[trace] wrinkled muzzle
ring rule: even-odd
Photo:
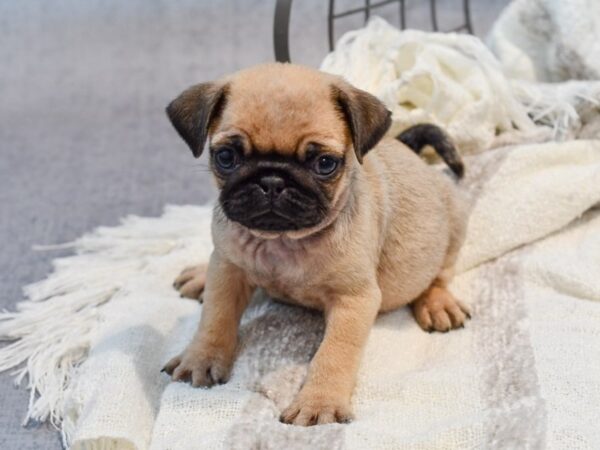
[[[286,169],[276,165],[270,167],[262,165],[233,180],[229,180],[223,188],[219,199],[225,215],[231,220],[237,222],[250,229],[268,231],[281,232],[313,227],[317,225],[325,218],[328,208],[328,200],[316,183],[313,186],[309,179],[302,179],[302,172]]]

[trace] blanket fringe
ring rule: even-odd
[[[586,110],[593,109],[597,110],[600,106],[600,82],[590,82],[574,81],[559,83],[535,83],[524,81],[512,81],[513,91],[519,101],[524,107],[536,124],[547,126],[551,128],[553,132],[552,140],[563,141],[577,137]]]
[[[75,255],[55,260],[53,273],[44,280],[32,284],[24,288],[25,301],[18,304],[16,312],[0,311],[0,340],[11,342],[0,349],[0,372],[16,368],[12,373],[18,386],[25,381],[30,393],[29,405],[24,424],[32,420],[43,422],[47,421],[62,432],[64,444],[68,446],[75,428],[76,417],[65,418],[65,404],[76,369],[86,358],[97,327],[102,321],[101,306],[117,297],[124,283],[147,264],[148,258],[169,253],[182,244],[182,237],[196,235],[198,229],[205,230],[194,219],[193,211],[197,211],[199,217],[205,217],[208,206],[195,208],[170,206],[165,209],[163,219],[129,216],[117,227],[101,227],[71,243],[46,248],[74,248]]]

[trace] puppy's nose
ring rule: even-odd
[[[271,175],[266,175],[260,178],[259,185],[265,194],[272,196],[277,196],[281,194],[285,187],[285,180],[281,177],[277,175],[269,174]]]

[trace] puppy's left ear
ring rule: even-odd
[[[348,125],[358,161],[361,163],[365,154],[377,144],[385,134],[391,125],[391,113],[380,100],[367,92],[354,87],[346,82],[342,81],[333,85],[333,94],[334,100],[339,107]]]
[[[171,122],[176,130],[192,151],[194,157],[198,158],[202,153],[211,125],[220,115],[225,104],[227,92],[227,85],[208,82],[195,85],[187,89],[167,106],[166,111]]]

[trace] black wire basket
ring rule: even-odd
[[[340,12],[336,10],[336,4],[335,0],[329,0],[328,14],[327,18],[329,50],[334,50],[335,34],[335,23],[338,19],[354,15],[363,15],[365,23],[368,21],[373,11],[381,7],[394,3],[398,4],[400,19],[400,29],[406,29],[406,0],[382,0],[378,1],[364,0],[364,6],[348,9]],[[277,0],[275,9],[274,24],[274,40],[275,60],[281,62],[291,62],[289,50],[289,29],[291,12],[292,0]],[[470,0],[462,0],[464,19],[464,24],[446,31],[462,31],[473,34],[470,7]],[[437,0],[429,0],[431,25],[434,31],[440,31],[437,13]]]

